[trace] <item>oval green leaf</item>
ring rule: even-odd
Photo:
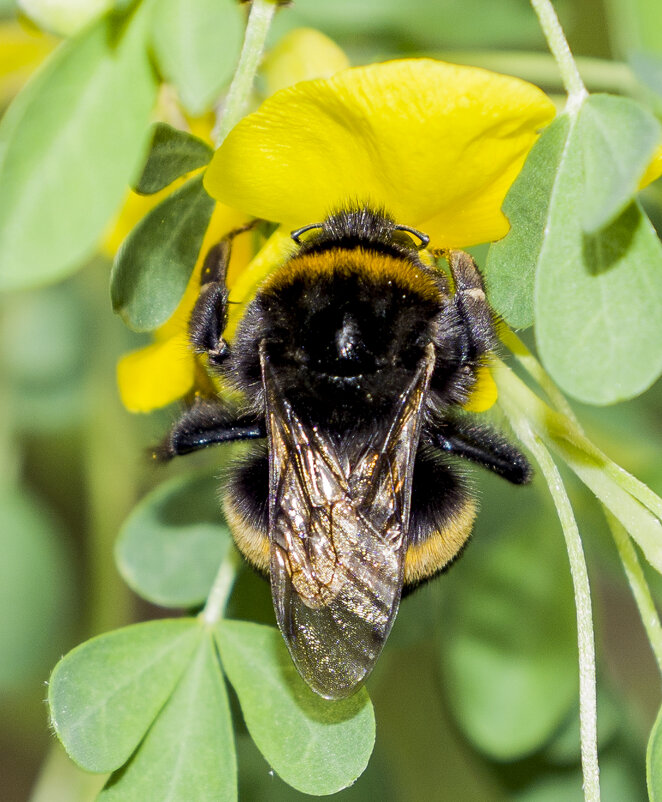
[[[123,527],[116,545],[116,560],[120,573],[132,589],[151,602],[168,607],[194,607],[206,599],[219,566],[225,555],[231,542],[229,531],[222,518],[218,497],[218,478],[206,474],[178,477],[164,483],[146,496],[132,512]]]
[[[646,760],[648,793],[651,802],[662,802],[662,708],[661,708],[651,731],[648,743]]]
[[[196,262],[215,203],[204,190],[201,175],[190,179],[146,215],[123,242],[114,261],[111,276],[111,296],[114,310],[120,314],[127,325],[137,331],[147,331],[157,328],[171,316],[180,301]]]
[[[226,689],[211,636],[205,636],[173,693],[128,764],[112,776],[98,798],[99,802],[164,802],[215,802],[235,800],[237,796],[237,771],[232,722]]]
[[[94,772],[109,772],[121,767],[130,757],[170,695],[187,664],[203,631],[195,619],[175,619],[141,623],[99,636],[78,646],[57,664],[50,679],[48,698],[53,726],[70,757],[82,768]]]
[[[583,156],[584,178],[584,195],[582,207],[582,222],[585,233],[593,234],[613,221],[622,212],[636,194],[639,183],[662,137],[661,125],[654,116],[639,104],[631,99],[603,94],[591,95],[581,108],[577,125]]]
[[[569,117],[561,115],[547,128],[531,151],[521,172],[513,184],[504,202],[503,209],[511,224],[511,229],[505,238],[490,247],[486,267],[486,285],[491,306],[514,328],[525,328],[532,325],[534,316],[534,283],[537,266],[544,246],[546,229],[553,211],[552,202],[559,169],[563,162],[570,125]]]
[[[542,363],[562,389],[579,400],[595,404],[608,404],[634,397],[648,388],[662,371],[662,246],[650,222],[638,204],[632,204],[609,226],[590,236],[581,231],[582,192],[576,177],[581,153],[575,148],[559,187],[565,199],[547,235],[548,243],[536,277],[535,297],[536,339]]]
[[[619,209],[624,199],[623,181],[617,183],[616,200],[604,200],[600,208],[597,188],[604,189],[596,177],[587,193],[584,171],[585,133],[593,125],[581,123],[583,108],[573,115],[563,114],[547,130],[536,145],[503,205],[513,228],[504,240],[491,248],[487,272],[488,291],[496,309],[514,326],[528,325],[535,318],[537,343],[542,363],[559,385],[569,394],[586,403],[606,404],[631,398],[647,389],[662,371],[662,246],[648,220],[636,203],[631,203],[612,223],[588,236],[581,225],[589,196],[593,199],[596,220]],[[591,104],[588,111],[590,121],[594,110]]]
[[[213,153],[211,146],[193,135],[162,122],[157,122],[152,129],[152,139],[148,159],[135,189],[140,194],[153,194],[160,191],[185,174],[206,165],[210,160]]]
[[[190,114],[199,115],[208,110],[219,100],[221,90],[231,77],[238,59],[244,25],[240,9],[233,0],[161,0],[157,6],[154,23],[154,44],[156,56],[163,76],[177,87],[181,101]]]
[[[499,760],[512,760],[533,752],[549,740],[568,714],[578,693],[576,629],[571,580],[561,533],[541,529],[538,518],[512,522],[512,528],[491,543],[471,550],[457,568],[446,622],[443,628],[441,657],[449,691],[449,703],[462,729],[483,752]]]
[[[373,749],[375,736],[374,712],[365,688],[348,699],[337,701],[325,701],[307,687],[296,671],[278,629],[245,622],[224,620],[218,626],[216,632],[223,666],[238,696],[247,727],[254,741],[268,762],[285,781],[298,790],[313,795],[333,794],[353,783],[365,769]]]
[[[156,84],[146,46],[145,20],[148,3],[127,20],[113,13],[59,48],[49,62],[18,97],[0,126],[0,184],[3,188],[0,206],[0,288],[10,289],[33,286],[58,279],[74,271],[94,249],[104,229],[120,202],[144,155],[149,117],[155,98]]]

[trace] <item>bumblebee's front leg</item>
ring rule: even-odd
[[[161,461],[167,461],[176,456],[183,455],[210,446],[240,440],[255,439],[267,437],[264,420],[249,414],[239,414],[218,401],[205,400],[199,398],[190,408],[186,410],[175,424],[164,441],[154,452],[154,457]]]
[[[207,354],[210,365],[219,367],[224,362],[229,353],[229,346],[222,336],[227,323],[228,291],[226,285],[227,269],[230,261],[233,241],[236,236],[253,228],[259,221],[255,220],[230,232],[207,253],[201,274],[201,290],[189,321],[189,335],[192,345],[198,352]]]
[[[448,261],[455,288],[454,287],[453,303],[466,326],[469,338],[469,358],[474,358],[494,349],[497,343],[493,314],[488,304],[481,275],[472,257],[464,251],[453,250],[448,253]]]

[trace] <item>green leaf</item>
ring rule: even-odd
[[[82,644],[59,661],[52,674],[49,687],[49,701],[53,726],[70,757],[84,769],[94,772],[114,771],[126,762],[167,700],[190,659],[203,631],[196,619],[176,619],[146,622],[104,634]]]
[[[608,404],[641,394],[661,373],[662,361],[662,247],[648,219],[637,204],[630,204],[612,223],[588,236],[581,226],[589,202],[593,223],[619,209],[628,198],[624,188],[633,175],[635,155],[625,159],[620,178],[611,183],[599,180],[592,155],[587,157],[591,172],[588,183],[584,179],[585,150],[596,146],[596,115],[616,117],[624,107],[597,97],[595,102],[586,101],[578,113],[558,117],[535,146],[503,206],[513,227],[505,239],[491,248],[488,263],[488,291],[497,311],[515,326],[529,325],[535,317],[538,351],[546,369],[566,393],[590,404]],[[612,198],[599,199],[598,190],[616,192]]]
[[[148,159],[140,179],[135,188],[140,194],[153,194],[165,188],[182,175],[206,165],[213,154],[213,149],[201,139],[181,130],[162,122],[156,122],[152,128],[153,134]]]
[[[574,152],[560,186],[565,202],[548,236],[549,244],[539,266],[535,290],[536,336],[540,357],[549,373],[567,393],[586,403],[608,404],[634,397],[648,388],[662,372],[662,302],[662,246],[650,222],[638,204],[631,204],[616,221],[593,236],[584,235],[580,226],[582,197],[572,172],[578,165],[578,153]]]
[[[113,265],[111,276],[111,296],[114,310],[120,314],[127,325],[137,331],[147,331],[158,327],[172,315],[181,299],[196,262],[215,203],[202,186],[202,175],[190,179],[146,215],[129,235],[120,248]]]
[[[661,138],[661,127],[656,118],[639,104],[630,99],[602,94],[596,94],[589,97],[582,107],[577,125],[577,131],[583,154],[584,182],[584,194],[582,206],[582,222],[585,233],[594,234],[622,213],[636,193],[639,182]]]
[[[231,0],[161,0],[156,9],[154,24],[154,46],[159,65],[165,79],[176,86],[183,105],[191,115],[199,115],[211,108],[218,99],[222,88],[229,80],[236,65],[241,44],[244,25],[240,8]]]
[[[226,689],[211,636],[205,635],[199,645],[197,651],[172,695],[128,764],[113,775],[98,798],[100,802],[164,802],[214,802],[237,799],[237,771],[232,722]]]
[[[120,573],[131,588],[148,600],[159,605],[177,607],[194,607],[206,599],[219,566],[231,542],[229,531],[223,523],[218,498],[218,478],[206,474],[177,477],[161,485],[144,498],[131,514],[122,528],[116,547],[116,559]]]
[[[146,128],[155,97],[156,84],[145,45],[145,4],[121,30],[121,19],[112,14],[60,47],[49,62],[17,98],[0,126],[0,183],[3,192],[0,207],[0,288],[28,287],[56,280],[74,271],[94,249],[104,229],[126,192],[126,187],[143,158],[147,137]]]
[[[365,688],[348,699],[337,701],[325,701],[307,687],[296,671],[280,634],[275,628],[237,621],[224,620],[218,625],[217,636],[223,666],[239,698],[247,728],[259,749],[270,764],[285,781],[301,792],[317,795],[331,794],[351,784],[365,769],[374,745],[375,732],[374,713]]]
[[[0,603],[4,612],[0,620],[0,691],[7,692],[33,685],[44,678],[52,662],[60,652],[73,609],[72,585],[74,579],[70,556],[65,548],[64,534],[56,524],[52,510],[45,508],[40,501],[11,486],[0,493]]]
[[[588,454],[575,446],[564,437],[553,435],[549,441],[551,448],[566,462],[579,478],[620,522],[642,551],[647,560],[658,572],[662,573],[662,526],[661,521],[615,479],[607,473],[607,460],[601,454]]]
[[[70,282],[41,288],[28,293],[13,294],[0,313],[0,359],[5,370],[4,377],[9,390],[10,416],[15,425],[32,433],[76,425],[83,413],[85,376],[89,360],[89,331],[84,299]]]
[[[39,29],[64,37],[72,36],[108,10],[113,3],[113,0],[88,0],[84,2],[73,2],[46,0],[24,0],[21,4],[21,10]]]
[[[647,779],[649,798],[652,802],[660,802],[662,799],[662,708],[661,708],[651,731],[648,743],[646,759]]]
[[[520,174],[513,184],[504,202],[503,209],[511,224],[511,229],[505,238],[490,247],[486,267],[486,283],[491,306],[514,328],[525,328],[533,324],[533,304],[535,272],[545,244],[545,233],[551,214],[557,174],[563,161],[570,125],[568,117],[562,114],[547,128],[531,151]]]
[[[441,659],[451,692],[448,702],[462,728],[477,747],[497,760],[513,760],[536,750],[551,737],[567,716],[577,696],[577,653],[575,617],[572,589],[565,551],[560,533],[541,527],[539,517],[512,520],[510,527],[498,538],[471,551],[457,568],[443,632]]]

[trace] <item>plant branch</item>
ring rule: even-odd
[[[420,55],[459,64],[467,64],[510,75],[514,75],[537,85],[546,87],[550,91],[558,91],[563,85],[555,59],[548,53],[525,51],[479,50],[423,51]],[[592,91],[631,95],[639,95],[641,88],[632,70],[627,64],[598,58],[581,56],[574,59],[583,81]]]
[[[554,501],[564,534],[570,565],[574,591],[577,619],[579,666],[580,728],[581,754],[585,799],[589,802],[599,802],[600,798],[597,740],[597,702],[594,633],[589,579],[581,539],[572,508],[559,472],[549,452],[540,439],[536,437],[524,418],[512,416],[510,421],[516,433],[533,454],[540,467]]]
[[[230,597],[241,563],[241,558],[235,546],[230,546],[226,555],[220,566],[201,616],[206,625],[212,626],[218,622],[222,617]]]
[[[662,625],[635,549],[627,532],[614,516],[603,506],[604,512],[613,537],[644,626],[661,674],[662,674]]]
[[[531,0],[532,5],[538,17],[550,50],[556,61],[568,96],[566,110],[572,113],[578,111],[588,94],[580,75],[555,11],[550,0]]]
[[[220,146],[230,131],[245,114],[250,98],[256,73],[259,66],[270,26],[277,7],[277,0],[253,0],[246,28],[244,41],[238,64],[227,96],[215,135],[216,145]]]

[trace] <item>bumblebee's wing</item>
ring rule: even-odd
[[[419,439],[422,412],[435,354],[430,344],[411,384],[401,396],[388,431],[376,434],[349,466],[328,434],[303,422],[279,392],[277,378],[262,350],[263,383],[265,388],[270,468],[270,504],[269,527],[271,588],[277,620],[297,669],[313,690],[328,698],[342,698],[352,693],[373,667],[392,626],[400,602],[409,513],[413,465]]]

